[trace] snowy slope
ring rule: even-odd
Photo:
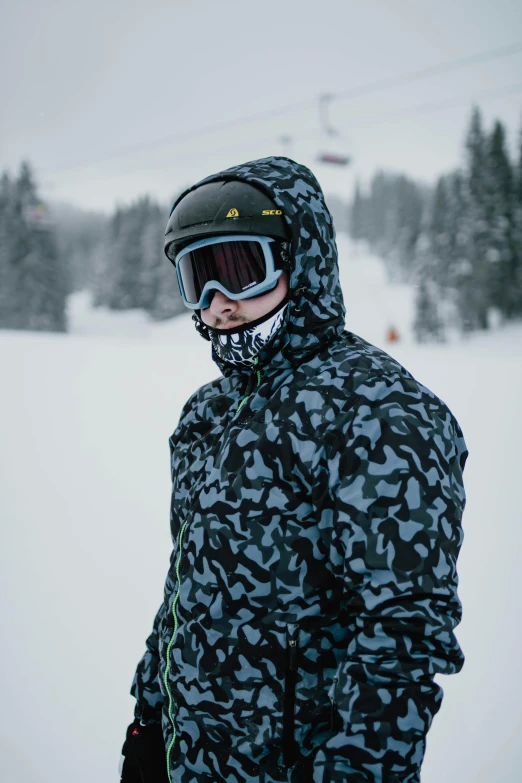
[[[164,324],[151,324],[141,312],[117,314],[91,310],[86,295],[76,295],[71,302],[72,336],[0,333],[1,392],[0,423],[1,598],[3,641],[0,656],[2,707],[0,721],[2,780],[6,783],[107,783],[117,780],[118,753],[134,706],[127,691],[162,593],[170,549],[168,526],[169,488],[168,439],[184,402],[197,386],[216,376],[207,345],[194,331],[189,315]],[[450,346],[421,348],[411,342],[412,293],[406,286],[387,286],[381,263],[339,237],[349,328],[390,351],[449,404],[463,427],[471,454],[465,476],[469,500],[465,518],[466,539],[460,561],[461,591],[466,616],[457,633],[468,659],[461,675],[441,679],[446,696],[429,736],[422,783],[516,783],[522,771],[519,658],[521,643],[518,604],[522,530],[518,482],[522,420],[519,407],[522,389],[522,325]],[[389,348],[384,337],[391,322],[403,339]]]

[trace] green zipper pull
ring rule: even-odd
[[[253,361],[255,371],[257,379],[257,387],[259,387],[261,383],[261,373],[258,367],[259,360],[260,359],[256,356]]]
[[[261,373],[258,367],[259,360],[257,356],[253,358],[254,375],[250,376],[245,397],[241,401],[238,407],[236,412],[239,413],[242,408],[245,404],[251,395],[252,391],[252,381],[254,376],[258,382],[256,388],[260,387],[261,381]]]

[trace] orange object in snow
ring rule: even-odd
[[[386,338],[388,342],[392,343],[394,342],[398,342],[400,338],[399,337],[398,331],[396,330],[394,326],[390,326],[387,332]]]

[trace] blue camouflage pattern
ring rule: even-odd
[[[462,540],[461,520],[465,502],[462,474],[467,452],[461,429],[447,406],[394,359],[344,328],[345,311],[339,280],[334,227],[317,180],[308,169],[286,158],[272,157],[235,167],[202,181],[235,177],[260,187],[282,208],[291,236],[290,299],[282,329],[260,355],[255,371],[218,362],[223,376],[199,389],[187,402],[170,441],[172,477],[171,529],[174,546],[164,597],[132,686],[138,719],[163,724],[170,781],[178,783],[330,783],[418,783],[428,729],[441,704],[442,691],[433,676],[459,672],[464,658],[453,631],[461,618],[455,565]]]

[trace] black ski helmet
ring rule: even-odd
[[[166,228],[164,248],[168,258],[174,263],[175,256],[186,244],[208,236],[223,234],[254,234],[272,237],[284,241],[288,241],[288,233],[282,211],[268,195],[252,185],[238,180],[219,180],[202,185],[186,194],[172,211]]]

